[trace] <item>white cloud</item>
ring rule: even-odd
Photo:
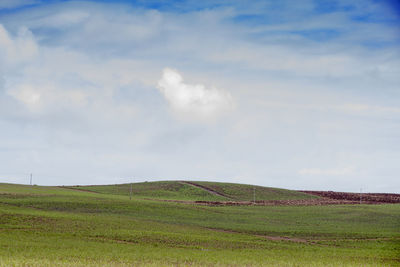
[[[186,118],[190,118],[209,119],[214,120],[223,113],[232,109],[234,105],[232,96],[229,92],[215,88],[216,87],[207,88],[201,84],[188,84],[184,83],[183,78],[179,72],[169,68],[164,68],[162,76],[158,83],[158,88],[170,105],[174,111]]]
[[[10,91],[9,94],[25,104],[33,107],[39,104],[41,96],[41,94],[38,90],[34,88],[29,84],[21,84],[17,90]]]
[[[13,38],[4,27],[1,23],[0,25],[0,64],[5,64],[9,67],[14,66],[18,63],[26,61],[31,59],[37,55],[38,51],[38,47],[35,41],[31,32],[25,27],[21,27],[18,32],[17,37]]]
[[[82,119],[95,119],[100,118],[115,121],[112,116],[118,113],[120,117],[129,118],[135,117],[138,108],[128,101],[124,103],[113,100],[120,87],[132,86],[134,79],[131,74],[137,67],[138,63],[131,60],[108,60],[106,64],[100,65],[86,54],[62,47],[50,47],[39,44],[30,30],[25,27],[21,27],[16,35],[11,34],[5,27],[0,24],[0,77],[4,82],[3,86],[5,95],[10,96],[20,105],[10,105],[7,112],[11,112],[11,107],[21,111],[21,107],[25,107],[25,111],[31,112],[44,117],[51,117],[58,112],[62,113],[68,110],[72,113],[85,114]],[[24,113],[29,117],[29,113]],[[0,93],[0,101],[2,96]]]
[[[62,88],[57,88],[57,85],[56,85],[42,81],[39,85],[32,83],[18,83],[7,90],[7,94],[13,97],[25,105],[31,112],[38,112],[54,110],[61,107],[64,108],[75,108],[85,106],[88,102],[88,94],[83,89],[62,90]]]

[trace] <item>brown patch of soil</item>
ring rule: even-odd
[[[298,191],[305,193],[318,196],[329,199],[341,201],[350,201],[365,204],[373,204],[394,203],[400,203],[400,194],[375,193],[348,193],[344,192],[324,191]]]
[[[252,202],[248,201],[196,201],[174,200],[168,200],[156,199],[144,198],[150,200],[160,201],[181,203],[186,204],[191,204],[211,206],[253,206],[251,205],[260,206],[300,206],[323,205],[333,205],[352,204],[356,204],[360,203],[356,201],[338,200],[324,198],[314,199],[290,200],[268,200]]]

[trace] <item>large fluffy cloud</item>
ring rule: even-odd
[[[158,87],[161,92],[172,108],[179,115],[186,118],[207,119],[215,120],[219,116],[225,112],[231,110],[234,106],[233,98],[229,92],[212,87],[208,88],[201,84],[190,84],[184,83],[183,78],[178,71],[166,67],[163,71],[162,77],[158,83]]]

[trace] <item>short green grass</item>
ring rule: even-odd
[[[249,201],[256,200],[289,200],[310,199],[317,198],[319,197],[295,191],[277,188],[266,187],[250,185],[242,184],[230,183],[208,182],[193,182],[195,183],[204,186],[213,190],[221,194],[229,197],[230,199],[238,201]]]
[[[178,181],[162,181],[158,182],[154,182],[132,183],[132,194],[138,197],[158,199],[204,201],[252,201],[255,193],[256,200],[288,200],[307,199],[318,198],[318,197],[295,191],[275,188],[230,183],[208,182],[192,182],[192,183],[204,186],[213,190],[219,193],[223,196],[213,194],[203,189]],[[91,191],[106,194],[122,195],[129,196],[131,188],[131,184],[119,184],[115,185],[78,186],[70,188]]]
[[[400,205],[370,205],[314,206],[301,207],[287,206],[235,206],[213,207],[144,199],[142,195],[134,195],[131,201],[126,194],[97,193],[64,188],[0,184],[0,266],[7,266],[218,266],[398,266],[400,262]],[[272,236],[293,238],[292,241],[275,241],[268,239]],[[306,243],[292,242],[296,240],[306,240]]]
[[[192,200],[215,201],[225,201],[227,198],[211,194],[203,189],[198,188],[176,181],[161,181],[155,182],[132,183],[132,195],[138,197],[156,199],[179,200]],[[70,188],[82,190],[86,190],[104,194],[109,194],[130,196],[131,184],[118,184],[116,185],[107,185],[85,186],[80,186],[70,187]]]

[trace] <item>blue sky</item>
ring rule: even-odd
[[[347,191],[400,192],[400,55],[399,4],[394,1],[76,1],[2,0],[0,4],[0,160],[0,180],[6,182],[27,183],[32,172],[36,183],[46,185],[73,184],[100,184],[175,179],[226,181],[296,189],[313,189]]]

